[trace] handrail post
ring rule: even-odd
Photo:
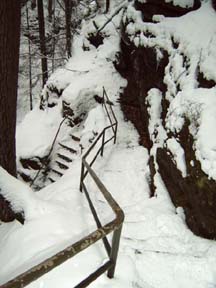
[[[102,104],[106,105],[105,104],[105,87],[103,85],[103,95],[102,99],[103,97]]]
[[[102,141],[101,152],[101,156],[103,156],[104,147],[105,137],[105,129],[103,132]]]
[[[85,168],[83,163],[82,161],[81,170],[80,183],[80,192],[82,192],[82,187],[84,175],[84,168]]]
[[[110,260],[113,262],[113,266],[109,269],[107,275],[109,278],[113,278],[114,276],[116,264],[118,253],[120,241],[121,234],[122,228],[122,224],[118,229],[114,231],[112,240],[112,244],[110,256]]]
[[[57,131],[54,138],[53,142],[52,142],[50,150],[47,156],[45,157],[47,158],[44,164],[43,162],[42,165],[38,171],[35,176],[32,180],[30,184],[30,187],[32,187],[32,186],[35,182],[38,177],[38,176],[42,170],[48,162],[49,159],[52,152],[54,148],[55,143],[60,131],[62,126],[64,122],[67,118],[68,117],[64,117],[62,121],[60,123]]]
[[[116,144],[117,134],[118,123],[116,122],[115,128],[114,139],[114,144]]]

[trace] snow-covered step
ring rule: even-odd
[[[58,158],[59,158],[65,161],[66,162],[70,163],[71,161],[72,163],[72,159],[65,155],[66,154],[57,153]]]
[[[73,148],[61,143],[59,143],[60,146],[66,150],[70,151],[71,153],[76,154],[77,152],[78,151]]]
[[[63,176],[63,173],[53,168],[52,167],[51,172],[53,172],[60,177]]]
[[[57,153],[63,155],[64,158],[64,156],[66,157],[71,160],[73,160],[69,162],[71,162],[77,157],[77,153],[71,153],[69,150],[61,148],[61,149],[58,150],[55,156],[54,160],[58,160],[59,155],[58,157]],[[61,156],[60,158],[62,159]]]
[[[56,173],[51,170],[50,171],[50,172],[47,179],[51,182],[49,183],[53,183],[60,179],[62,177],[60,175]]]
[[[56,178],[55,181],[52,177],[48,177],[48,180],[52,183],[56,182]]]
[[[56,159],[55,164],[56,162],[60,169],[62,169],[67,170],[68,168],[68,166],[61,162],[57,160]]]
[[[80,142],[80,138],[77,136],[73,134],[70,134],[70,136],[74,141],[79,142]]]

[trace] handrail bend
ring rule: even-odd
[[[80,183],[80,191],[84,191],[91,210],[97,225],[98,229],[51,257],[8,282],[0,288],[19,288],[24,287],[42,276],[75,255],[86,249],[93,244],[100,240],[103,241],[109,259],[100,267],[73,288],[82,288],[86,287],[102,274],[108,270],[107,276],[113,279],[115,270],[118,253],[121,232],[124,219],[124,213],[92,168],[92,166],[99,154],[103,157],[104,146],[113,139],[115,144],[117,133],[117,120],[110,104],[109,105],[114,121],[113,123],[109,114],[110,125],[104,128],[103,130],[82,158],[81,176]],[[115,219],[104,225],[102,225],[89,195],[86,184],[83,182],[88,173],[92,179],[93,179],[97,187],[111,208],[115,215]],[[102,138],[101,146],[96,154],[96,156],[91,163],[87,162],[86,158],[101,138]],[[103,92],[104,106],[107,113],[109,113],[107,103],[111,103],[103,87]],[[112,129],[114,135],[106,141],[105,136],[107,129]],[[111,246],[106,236],[113,231],[113,236]]]

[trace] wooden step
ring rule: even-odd
[[[74,141],[79,142],[80,140],[80,138],[72,134],[70,134],[71,137]]]
[[[65,161],[69,163],[72,162],[72,159],[71,159],[65,155],[61,154],[62,153],[57,153],[58,157]]]
[[[56,160],[57,161],[55,161],[60,168],[65,170],[68,169],[68,166],[63,163]]]
[[[61,143],[59,143],[60,146],[65,149],[69,151],[74,154],[78,152],[76,150]]]
[[[61,173],[61,172],[56,170],[52,168],[51,171],[55,173],[56,174],[61,177],[62,175],[63,177],[63,173]]]

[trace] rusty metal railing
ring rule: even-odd
[[[32,187],[39,176],[42,170],[46,167],[48,162],[49,162],[51,154],[52,154],[54,147],[55,144],[61,129],[66,119],[69,119],[66,117],[64,117],[60,123],[54,138],[52,143],[51,146],[50,150],[47,156],[46,155],[46,159],[40,168],[37,172],[35,176],[31,182],[30,185],[30,187]]]
[[[82,159],[80,186],[80,191],[84,191],[91,210],[97,225],[98,229],[88,235],[70,246],[27,271],[0,287],[3,288],[19,288],[24,287],[42,276],[75,255],[86,249],[93,244],[100,240],[102,240],[109,259],[95,271],[74,287],[77,288],[82,288],[86,287],[101,275],[107,271],[107,276],[113,279],[115,270],[123,221],[124,221],[124,213],[92,168],[92,166],[98,156],[99,155],[103,156],[104,146],[113,139],[115,144],[116,140],[118,123],[112,108],[112,103],[110,102],[104,87],[103,90],[103,104],[109,119],[110,123],[109,127],[105,127],[85,154]],[[88,173],[96,185],[115,215],[115,219],[104,225],[102,225],[92,202],[87,187],[84,181]],[[102,140],[101,145],[91,163],[88,163],[86,159],[100,139]],[[106,140],[106,132],[109,128],[113,131],[113,135],[110,139]],[[110,244],[106,236],[111,233],[113,231],[112,243]],[[110,108],[111,113],[108,112]]]

